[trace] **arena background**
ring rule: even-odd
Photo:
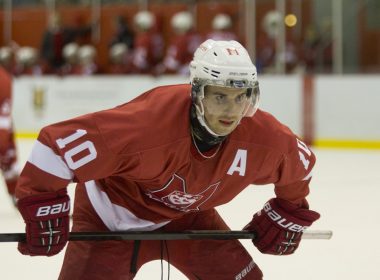
[[[109,62],[108,45],[112,36],[113,20],[120,15],[124,15],[132,26],[132,19],[139,11],[148,10],[157,16],[156,30],[162,34],[166,45],[173,35],[170,24],[171,17],[180,11],[190,11],[195,19],[194,29],[204,37],[210,30],[212,17],[222,12],[230,15],[233,22],[232,29],[249,51],[255,64],[265,46],[262,39],[269,32],[276,32],[273,42],[276,52],[272,65],[260,70],[261,108],[272,113],[291,128],[310,145],[317,155],[310,204],[321,212],[322,218],[313,225],[313,229],[334,230],[333,238],[327,241],[306,240],[296,255],[282,258],[261,255],[247,239],[243,243],[263,270],[266,279],[289,279],[283,277],[288,274],[295,280],[379,279],[380,246],[376,240],[380,233],[379,215],[380,181],[379,169],[380,163],[380,84],[380,0],[247,0],[214,1],[210,0],[157,1],[111,1],[91,0],[83,1],[1,0],[0,5],[0,45],[16,49],[22,47],[40,48],[41,38],[47,27],[49,12],[59,11],[65,25],[88,24],[95,26],[87,38],[97,50],[96,63],[105,70]],[[13,81],[13,115],[21,168],[25,162],[40,128],[48,124],[93,111],[108,108],[127,101],[155,86],[189,82],[187,75],[111,75],[102,73],[92,76],[32,75],[15,75]],[[1,243],[0,248],[1,268],[0,279],[57,279],[63,254],[50,258],[21,256],[18,252],[15,243]],[[220,206],[219,210],[232,229],[241,229],[273,194],[273,186],[256,187],[252,186],[227,205]],[[328,58],[318,54],[311,70],[299,52],[295,63],[288,65],[286,58],[288,41],[299,51],[304,48],[310,30],[318,30],[326,47]],[[23,232],[23,221],[9,199],[4,186],[0,186],[0,232]],[[161,279],[160,261],[145,265],[136,278],[140,280]],[[181,280],[185,278],[171,265],[170,279]],[[167,279],[167,264],[164,262],[164,274]],[[268,17],[274,10],[279,17]],[[73,185],[68,190],[73,194]]]

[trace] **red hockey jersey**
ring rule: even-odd
[[[132,64],[133,72],[140,73],[150,73],[154,72],[154,68],[161,60],[163,55],[164,49],[164,44],[162,36],[158,32],[150,32],[138,33],[135,39],[134,48],[132,56]]]
[[[192,32],[188,32],[185,34],[178,35],[173,37],[167,50],[163,62],[165,69],[165,73],[171,73],[188,74],[189,70],[189,64],[192,60],[195,52],[198,46],[202,43],[202,39],[200,35],[196,33]]]
[[[12,78],[10,74],[4,69],[0,66],[0,170],[4,178],[9,194],[13,196],[15,191],[16,182],[18,177],[19,171],[17,160],[17,154],[13,128],[12,117]]]
[[[7,149],[8,149],[13,131],[12,129],[11,110],[12,86],[12,78],[8,72],[0,66],[0,154],[4,154]]]
[[[314,154],[286,127],[269,114],[260,110],[251,118],[243,118],[241,122],[222,144],[214,157],[208,158],[202,157],[194,146],[190,131],[189,113],[191,104],[190,85],[174,85],[155,88],[127,103],[111,109],[90,114],[48,126],[42,129],[30,156],[22,172],[15,195],[19,198],[39,192],[59,190],[72,181],[81,183],[77,187],[85,187],[89,198],[94,208],[110,230],[145,229],[153,229],[192,211],[201,211],[227,203],[248,186],[252,184],[260,185],[274,183],[277,196],[296,203],[301,203],[309,191],[309,183],[315,160]]]

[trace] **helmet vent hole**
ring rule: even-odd
[[[213,52],[214,56],[218,56],[216,52]]]
[[[212,70],[211,71],[210,75],[216,78],[218,78],[221,72],[220,71]]]

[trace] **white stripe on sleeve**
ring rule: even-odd
[[[309,174],[308,174],[301,180],[304,181],[305,181],[311,178],[313,174],[312,170],[311,172],[310,170]]]
[[[108,229],[112,231],[125,230],[132,230],[151,231],[161,227],[170,222],[170,221],[159,223],[155,223],[151,221],[139,218],[126,208],[112,203],[106,193],[101,190],[96,184],[95,181],[89,181],[85,183],[87,193],[92,205],[99,216]]]
[[[61,157],[54,153],[54,151],[49,147],[36,140],[31,153],[29,157],[28,162],[34,165],[40,169],[48,173],[61,178],[69,180],[72,180],[74,176],[72,171],[68,167],[67,165]]]
[[[0,129],[10,129],[11,127],[12,122],[11,121],[11,117],[7,116],[8,117],[2,116],[0,116]]]

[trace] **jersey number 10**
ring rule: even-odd
[[[88,163],[93,160],[97,157],[97,152],[94,145],[91,141],[87,140],[72,148],[64,153],[64,157],[69,168],[74,170]],[[79,129],[74,132],[74,133],[70,135],[65,138],[60,138],[56,140],[56,142],[61,150],[66,147],[66,145],[78,139],[87,134],[87,130]],[[86,150],[87,150],[86,155],[78,159],[74,159],[73,157]]]

